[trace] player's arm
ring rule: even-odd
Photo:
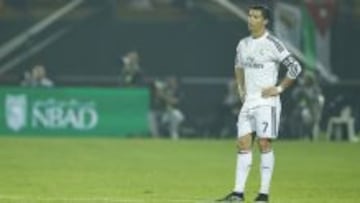
[[[241,101],[244,102],[245,100],[246,95],[245,78],[244,69],[242,66],[241,47],[241,41],[240,41],[236,49],[236,53],[234,69],[236,82],[237,83],[238,91]]]
[[[235,67],[235,76],[237,84],[239,95],[241,100],[244,101],[246,94],[245,88],[244,75],[244,69],[237,65]]]
[[[300,63],[296,60],[294,56],[290,55],[289,54],[281,63],[281,65],[287,68],[287,72],[285,76],[278,85],[274,87],[270,87],[263,90],[262,95],[263,97],[268,98],[266,97],[276,96],[280,94],[289,87],[293,84],[299,74],[301,73],[302,69]]]

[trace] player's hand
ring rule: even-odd
[[[278,96],[280,93],[276,87],[274,86],[270,87],[269,87],[262,90],[262,96],[263,98],[267,98],[271,97]]]

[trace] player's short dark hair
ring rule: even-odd
[[[251,5],[248,9],[248,11],[253,10],[260,10],[264,19],[266,19],[270,21],[271,19],[271,12],[269,7],[265,5],[261,4],[253,4],[255,5]]]

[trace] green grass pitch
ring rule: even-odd
[[[211,202],[229,192],[233,188],[234,178],[236,149],[234,140],[182,140],[178,141],[142,139],[90,138],[41,138],[11,137],[0,137],[0,203],[15,202],[27,203],[50,202],[76,202],[106,203],[104,202],[185,203],[189,202],[200,203]],[[360,203],[360,144],[294,141],[279,141],[275,143],[276,162],[271,191],[271,203]],[[246,194],[247,202],[251,202],[257,193],[259,182],[259,154],[255,152],[253,167],[248,181]]]

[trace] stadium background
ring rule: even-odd
[[[224,97],[229,79],[233,77],[233,66],[236,42],[247,34],[247,25],[214,1],[206,0],[151,0],[154,4],[152,9],[128,5],[142,0],[0,0],[0,202],[9,203],[75,203],[79,202],[96,203],[122,202],[157,203],[200,203],[211,202],[230,190],[233,186],[236,149],[234,133],[223,139],[211,139],[220,137],[218,130],[212,131],[218,115],[217,111]],[[278,203],[338,203],[359,203],[360,152],[359,143],[348,142],[345,135],[343,141],[326,141],[323,135],[320,140],[311,141],[300,132],[290,130],[289,115],[299,101],[292,99],[292,89],[284,93],[283,127],[280,141],[274,143],[276,154],[276,167],[271,192],[271,201]],[[331,23],[331,61],[332,71],[340,79],[335,83],[316,77],[326,98],[321,126],[321,135],[325,132],[327,123],[331,117],[338,116],[343,107],[350,106],[355,120],[355,127],[358,133],[360,110],[358,55],[360,28],[360,4],[358,0],[324,0],[316,2],[333,2],[336,8]],[[135,49],[140,53],[140,66],[148,78],[162,78],[172,75],[180,78],[181,90],[184,95],[180,107],[186,115],[182,137],[196,139],[182,139],[175,141],[168,139],[157,139],[138,137],[147,135],[148,88],[135,89],[122,87],[120,80],[123,65],[122,58],[127,52]],[[21,86],[24,72],[32,69],[37,64],[43,64],[55,84],[54,88],[34,88]],[[76,116],[85,105],[88,114],[95,107],[101,110],[101,126],[92,132],[96,137],[88,136],[83,124]],[[31,32],[20,38],[28,29],[66,5],[81,2],[79,6],[51,23],[39,32]],[[23,98],[18,95],[26,95],[29,103],[36,106],[37,119],[35,124],[44,128],[30,129],[23,126],[22,117],[30,112],[22,111]],[[67,111],[72,125],[64,130],[61,121],[46,116],[46,110],[57,104]],[[256,157],[249,179],[246,195],[248,202],[257,194],[259,180],[258,161]],[[280,2],[302,7],[305,1],[291,0],[264,1],[271,7]],[[246,0],[231,0],[243,9],[254,1]],[[121,139],[125,134],[134,135],[135,139]],[[295,124],[300,124],[302,120],[296,120]],[[258,158],[258,150],[254,155]]]
[[[30,48],[48,37],[65,29],[66,33],[44,48],[31,56],[0,76],[0,81],[2,85],[16,86],[20,83],[23,72],[36,63],[45,63],[49,76],[54,80],[57,87],[89,86],[94,87],[119,87],[119,79],[121,72],[121,56],[130,50],[135,49],[140,53],[142,68],[146,75],[153,78],[174,75],[180,78],[182,91],[185,96],[181,103],[181,107],[187,116],[187,126],[194,129],[197,136],[201,134],[213,134],[207,130],[215,116],[216,111],[223,98],[227,80],[232,77],[233,69],[234,47],[239,39],[247,34],[246,24],[213,2],[203,1],[176,1],[171,5],[159,1],[152,11],[137,11],[125,6],[127,1],[88,1],[47,27],[41,32],[28,38],[25,42],[6,58],[1,61],[3,65],[11,58],[15,58],[23,51]],[[356,39],[360,32],[358,8],[356,1],[336,2],[336,11],[331,24],[331,60],[332,70],[340,79],[338,83],[321,83],[326,99],[322,128],[324,129],[329,117],[338,114],[341,105],[351,104],[355,118],[359,117],[359,97],[356,93],[359,84],[358,80],[359,76],[357,54],[358,43]],[[70,1],[18,1],[2,1],[0,31],[1,29],[0,42],[3,44]],[[234,1],[244,7],[252,1]],[[291,102],[285,102],[285,112],[292,108]],[[342,99],[335,108],[332,102],[337,99],[341,95]],[[296,6],[302,3],[293,0]],[[270,1],[269,5],[273,6],[275,2]]]

